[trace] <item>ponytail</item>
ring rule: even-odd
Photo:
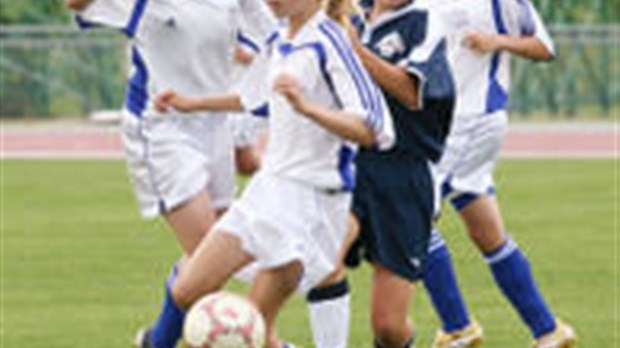
[[[323,7],[326,14],[341,25],[346,27],[351,25],[351,16],[358,14],[358,16],[361,12],[360,8],[356,4],[355,0],[323,0]]]

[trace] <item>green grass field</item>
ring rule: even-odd
[[[1,317],[0,346],[8,348],[129,348],[135,329],[150,322],[156,314],[161,296],[163,280],[179,252],[174,239],[162,221],[141,221],[121,161],[1,161]],[[618,348],[618,162],[611,160],[560,161],[530,161],[505,161],[498,169],[497,180],[508,228],[530,258],[542,290],[558,315],[576,326],[582,348]],[[525,348],[532,344],[527,331],[500,295],[479,255],[465,238],[462,227],[453,213],[447,213],[442,220],[443,231],[451,247],[463,290],[472,312],[486,328],[486,348]],[[351,273],[354,291],[351,348],[369,348],[371,340],[368,323],[368,268]],[[305,347],[312,347],[303,301],[293,299],[279,321],[281,335]],[[418,348],[429,346],[438,323],[421,288],[410,311],[418,328]]]

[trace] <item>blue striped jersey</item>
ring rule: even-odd
[[[269,115],[269,139],[261,169],[276,175],[305,183],[319,188],[333,190],[351,190],[354,186],[354,173],[353,160],[357,149],[356,145],[336,135],[294,110],[283,96],[274,91],[274,81],[283,74],[292,75],[299,82],[306,100],[326,108],[346,111],[353,117],[360,117],[375,132],[377,148],[388,149],[395,140],[391,117],[382,94],[370,77],[355,54],[343,29],[319,10],[292,38],[288,38],[288,28],[282,27],[270,36],[266,45],[266,49],[257,56],[238,89],[244,108],[258,115]]]
[[[544,44],[549,52],[554,54],[554,46],[552,40],[539,15],[529,0],[470,0],[466,1],[452,0],[422,0],[427,7],[440,11],[449,24],[448,48],[450,62],[454,73],[457,89],[457,97],[456,117],[464,117],[468,115],[480,115],[506,109],[510,85],[510,54],[501,52],[482,54],[466,47],[463,43],[464,35],[469,31],[477,31],[489,34],[503,34],[517,37],[522,36],[535,36]]]
[[[261,42],[276,27],[276,21],[263,0],[94,0],[86,9],[77,15],[78,22],[82,27],[105,26],[119,29],[131,39],[131,61],[132,69],[127,88],[125,107],[128,111],[138,117],[159,115],[152,105],[152,98],[167,89],[172,89],[183,95],[198,95],[221,94],[230,91],[233,50],[241,38],[253,38],[255,42]]]

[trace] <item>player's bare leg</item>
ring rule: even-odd
[[[185,313],[175,304],[171,291],[176,281],[177,275],[184,266],[185,262],[212,226],[219,214],[213,208],[210,195],[205,189],[185,202],[168,212],[164,213],[165,218],[175,235],[183,250],[183,256],[171,272],[165,284],[166,289],[161,311],[158,318],[150,329],[139,332],[135,342],[138,347],[174,347],[181,335]]]
[[[479,197],[463,208],[459,212],[467,227],[470,237],[483,254],[493,274],[496,283],[530,329],[533,337],[538,341],[545,341],[547,337],[556,336],[562,336],[557,341],[559,345],[549,345],[549,347],[568,347],[575,341],[575,335],[571,327],[565,324],[560,325],[545,301],[536,284],[530,264],[527,258],[517,245],[505,232],[499,206],[494,196],[485,195]]]
[[[238,173],[244,175],[252,175],[259,169],[261,160],[260,155],[258,151],[253,145],[248,145],[250,146],[238,147],[235,148],[235,160],[236,168]]]
[[[412,347],[414,335],[413,324],[408,314],[413,294],[414,285],[409,281],[399,276],[382,266],[377,264],[373,264],[372,314],[371,319],[376,348],[395,348]]]
[[[479,197],[469,204],[459,212],[466,226],[470,237],[481,252],[485,253],[492,252],[503,245],[506,240],[506,236],[504,232],[504,226],[500,210],[495,197],[486,195]]]
[[[275,323],[278,312],[290,295],[294,292],[297,287],[303,271],[303,265],[296,261],[277,268],[260,271],[254,279],[250,293],[250,299],[254,302],[265,319],[266,327],[266,348],[282,348],[283,344],[277,337],[275,329]]]
[[[210,229],[220,212],[214,211],[209,194],[205,189],[195,196],[164,215],[166,220],[173,230],[186,256],[190,255],[203,238],[206,232]]]
[[[241,241],[237,237],[225,232],[217,232],[206,235],[192,255],[185,264],[172,290],[173,297],[177,305],[182,308],[187,309],[197,300],[204,295],[218,290],[232,275],[251,262],[254,258],[242,249]]]

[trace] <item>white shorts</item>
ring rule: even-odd
[[[446,186],[450,188],[451,196],[461,193],[470,193],[476,195],[487,194],[494,187],[493,176],[493,171],[496,165],[507,128],[507,115],[504,110],[489,114],[461,117],[456,117],[448,137],[445,151],[436,169],[438,183],[444,187],[444,196]]]
[[[234,147],[239,148],[248,147],[254,145],[258,140],[261,135],[267,132],[268,123],[267,119],[253,116],[242,113],[232,113],[229,118],[234,138]]]
[[[142,214],[146,219],[171,210],[190,199],[206,188],[209,193],[215,209],[226,208],[234,197],[234,156],[231,132],[225,117],[211,116],[189,117],[185,116],[165,118],[138,118],[126,112],[122,125],[122,135],[128,170]]]
[[[299,290],[305,293],[321,283],[339,264],[339,253],[347,232],[347,218],[350,209],[351,193],[329,194],[312,186],[287,179],[279,178],[270,174],[259,172],[251,180],[240,199],[234,203],[226,214],[218,220],[213,230],[217,233],[229,233],[239,238],[245,251],[255,258],[255,264],[258,269],[266,269],[278,267],[294,261],[300,261],[304,268]]]

